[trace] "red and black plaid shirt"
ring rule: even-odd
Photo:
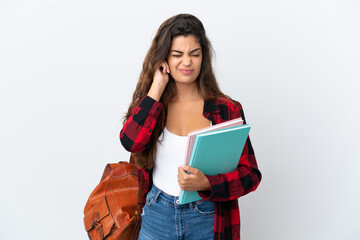
[[[214,235],[213,239],[230,239],[228,240],[240,239],[240,221],[239,208],[237,199],[242,196],[256,189],[260,182],[261,178],[261,174],[258,169],[252,146],[249,138],[248,138],[241,156],[236,170],[225,174],[221,174],[214,176],[206,175],[211,185],[211,190],[207,191],[198,191],[199,195],[205,200],[209,200],[215,202],[215,214]],[[131,152],[139,152],[145,149],[157,121],[163,105],[146,95],[137,107],[133,109],[132,114],[127,120],[120,133],[120,140],[125,149]],[[213,125],[230,120],[241,116],[246,124],[245,118],[241,104],[235,101],[232,102],[228,100],[217,99],[217,100],[204,100],[203,116],[212,121]],[[152,186],[152,169],[141,169],[142,173],[146,180],[146,194]]]

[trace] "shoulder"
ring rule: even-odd
[[[242,105],[237,101],[228,97],[218,97],[218,98],[205,101],[205,104],[204,108],[205,114],[211,114],[216,123],[216,121],[221,122],[233,119],[240,117],[244,118],[243,115]]]
[[[216,105],[220,108],[222,107],[226,107],[230,112],[237,112],[241,110],[242,110],[242,105],[237,101],[229,97],[229,98],[224,97],[220,97],[214,100],[214,101]]]

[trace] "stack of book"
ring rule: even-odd
[[[200,170],[206,175],[215,175],[227,173],[236,170],[237,166],[250,130],[250,126],[246,124],[244,126],[242,118],[238,118],[222,123],[218,124],[189,133],[184,164]],[[203,199],[198,195],[197,191],[180,191],[179,203],[184,204],[196,201]]]

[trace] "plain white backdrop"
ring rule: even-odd
[[[0,201],[0,240],[36,239],[87,239],[82,220],[84,207],[90,193],[99,181],[106,163],[129,159],[129,154],[121,146],[118,135],[140,73],[144,57],[160,24],[168,18],[179,13],[193,13],[203,22],[216,53],[214,65],[218,82],[224,92],[243,104],[248,123],[252,126],[251,137],[263,179],[258,190],[240,199],[242,240],[301,240],[336,239],[353,240],[360,239],[360,194],[359,187],[360,99],[359,95],[360,67],[360,2],[356,0],[315,0],[293,1],[284,0],[226,1],[178,1],[10,0],[0,0]]]

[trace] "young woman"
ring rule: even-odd
[[[125,149],[133,153],[137,164],[146,180],[146,203],[143,210],[143,216],[139,239],[240,239],[240,220],[238,202],[238,198],[256,189],[261,179],[261,174],[258,169],[251,142],[247,140],[236,170],[228,173],[215,176],[209,176],[197,169],[186,166],[182,166],[186,144],[186,137],[189,132],[240,117],[245,121],[245,117],[240,103],[223,94],[220,90],[213,72],[211,59],[212,49],[202,24],[195,16],[187,14],[181,14],[168,19],[160,26],[144,61],[143,68],[120,134],[120,140]],[[190,191],[197,191],[203,200],[183,205],[177,204],[179,189]]]

